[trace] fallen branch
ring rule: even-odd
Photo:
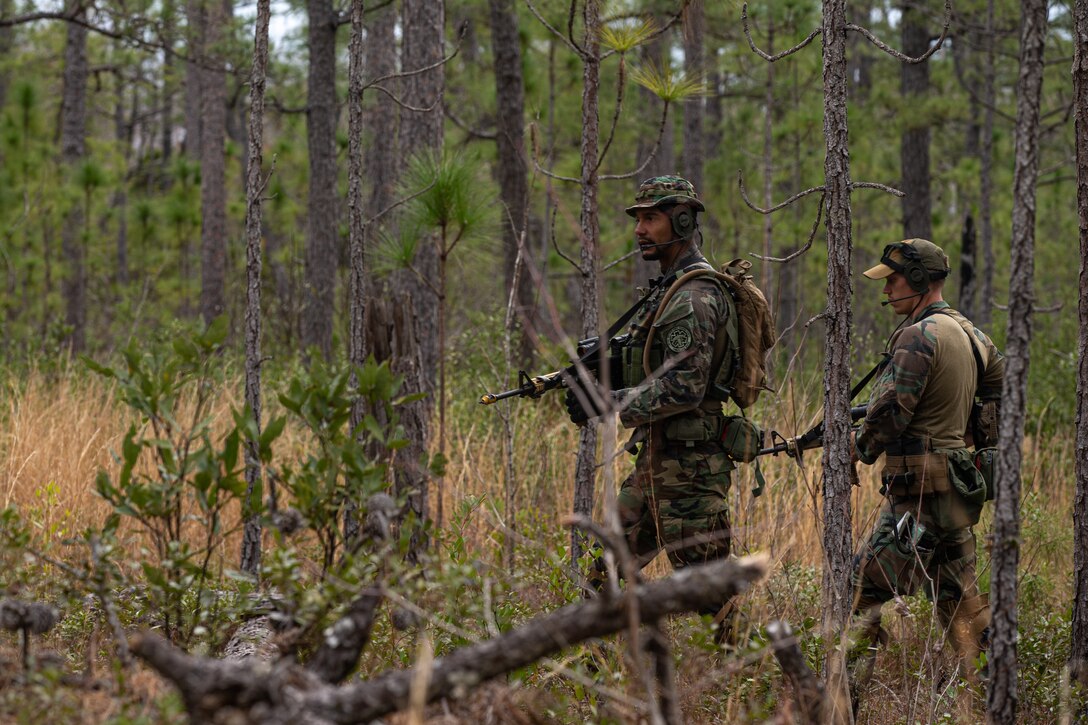
[[[244,722],[271,725],[334,723],[365,723],[408,706],[412,684],[419,676],[415,669],[389,672],[355,685],[332,687],[296,664],[282,661],[271,667],[251,662],[228,662],[186,654],[151,632],[134,637],[131,650],[178,687],[193,722]],[[499,637],[462,648],[445,657],[434,660],[427,674],[426,701],[463,696],[485,681],[530,664],[546,656],[591,638],[609,635],[625,627],[625,597],[578,602],[532,620]],[[689,567],[663,579],[634,587],[632,593],[644,621],[651,622],[676,614],[701,610],[741,593],[765,576],[769,560],[762,555]]]
[[[798,708],[799,722],[808,723],[820,723],[825,695],[824,684],[808,665],[790,626],[784,622],[777,620],[768,624],[766,631],[771,640],[774,655],[784,673],[792,686]]]

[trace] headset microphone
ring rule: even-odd
[[[914,294],[902,297],[896,298],[890,298],[887,300],[880,302],[881,306],[886,306],[892,303],[921,296],[925,294],[929,290],[927,289],[926,291],[918,292]]]
[[[640,249],[648,249],[669,246],[678,242],[687,241],[682,237],[678,237],[668,241],[659,243],[643,244],[639,243],[638,245]]]

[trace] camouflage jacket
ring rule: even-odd
[[[870,465],[895,441],[903,439],[924,439],[931,448],[953,449],[965,447],[964,437],[973,398],[999,394],[1004,376],[1005,360],[988,336],[971,325],[976,340],[971,340],[959,321],[966,319],[942,300],[928,306],[915,316],[912,322],[892,337],[890,357],[873,388],[866,417],[856,437],[856,450],[861,461]],[[982,388],[976,391],[979,381],[978,367],[971,349],[972,343],[977,347],[983,364]]]
[[[636,386],[615,391],[614,395],[620,407],[620,420],[625,427],[634,428],[699,409],[704,402],[709,385],[716,335],[726,335],[724,326],[732,309],[720,284],[711,278],[699,277],[686,282],[674,293],[655,324],[653,348],[660,349],[663,359],[660,369],[665,372],[647,378]],[[629,349],[637,351],[641,349],[656,311],[669,286],[663,283],[637,312],[628,330],[631,335]],[[666,275],[699,264],[708,264],[703,256],[697,252],[678,261]],[[719,411],[721,403],[712,403]]]

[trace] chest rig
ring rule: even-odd
[[[719,411],[722,403],[730,398],[730,388],[736,368],[736,349],[730,351],[729,341],[737,336],[727,328],[737,325],[734,307],[729,291],[724,284],[711,275],[702,274],[708,270],[713,272],[713,268],[706,262],[696,262],[681,269],[672,284],[660,283],[643,303],[630,324],[628,338],[621,349],[621,364],[623,387],[630,388],[643,383],[649,375],[661,368],[666,358],[667,329],[691,312],[689,308],[675,306],[671,311],[666,309],[674,294],[687,282],[696,277],[712,280],[720,291],[728,310],[726,321],[715,330],[714,346],[707,388],[701,408],[710,411]]]

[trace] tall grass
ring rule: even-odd
[[[472,637],[486,637],[492,619],[502,629],[577,597],[565,567],[569,539],[561,525],[571,508],[576,431],[560,409],[561,396],[509,404],[515,442],[512,483],[507,480],[497,411],[476,406],[478,381],[459,376],[452,389],[444,509],[452,513],[438,539],[446,565],[460,566],[456,587],[442,573],[413,595],[438,618],[459,622],[470,631],[437,640],[439,650]],[[752,497],[753,467],[740,464],[733,479],[731,512],[735,553],[768,552],[774,564],[770,578],[746,597],[743,605],[756,634],[749,648],[728,656],[713,646],[707,624],[692,616],[670,622],[686,714],[690,722],[745,722],[770,718],[790,697],[757,632],[771,619],[784,618],[796,628],[813,664],[819,662],[821,536],[820,452],[811,450],[801,466],[783,456],[760,461],[768,485],[762,497]],[[101,523],[108,510],[93,491],[98,469],[108,468],[133,415],[115,400],[113,386],[99,377],[73,371],[60,375],[32,372],[7,383],[0,419],[0,489],[5,505],[17,505],[45,540]],[[1047,437],[1035,420],[1025,443],[1021,609],[1024,722],[1053,722],[1062,710],[1061,671],[1068,648],[1068,612],[1071,599],[1072,539],[1070,523],[1074,487],[1072,430]],[[884,622],[894,641],[879,655],[875,688],[860,714],[862,723],[977,721],[981,698],[960,692],[930,604],[919,595],[885,607]],[[520,675],[534,693],[531,708],[554,713],[554,721],[626,722],[637,718],[631,705],[583,683],[603,682],[638,699],[642,696],[619,643],[605,642],[574,649],[563,662],[564,676],[547,666]],[[776,396],[762,399],[752,415],[765,427],[792,437],[807,428],[822,405],[810,389],[786,387]],[[411,662],[415,649],[410,639],[381,623],[363,665],[365,672]],[[874,467],[861,467],[861,484],[853,494],[855,542],[867,534],[882,503]],[[242,387],[239,379],[225,386],[213,414],[227,422]],[[988,590],[987,512],[978,527],[980,579]],[[307,445],[304,437],[289,431],[280,442],[280,457],[297,455]],[[632,459],[624,452],[606,458],[618,483],[631,468]],[[503,540],[515,537],[515,562],[504,569]],[[669,564],[661,556],[645,573],[652,578],[666,573]],[[515,509],[504,511],[506,485],[515,486]],[[221,559],[229,564],[237,557],[237,540],[230,541]]]

